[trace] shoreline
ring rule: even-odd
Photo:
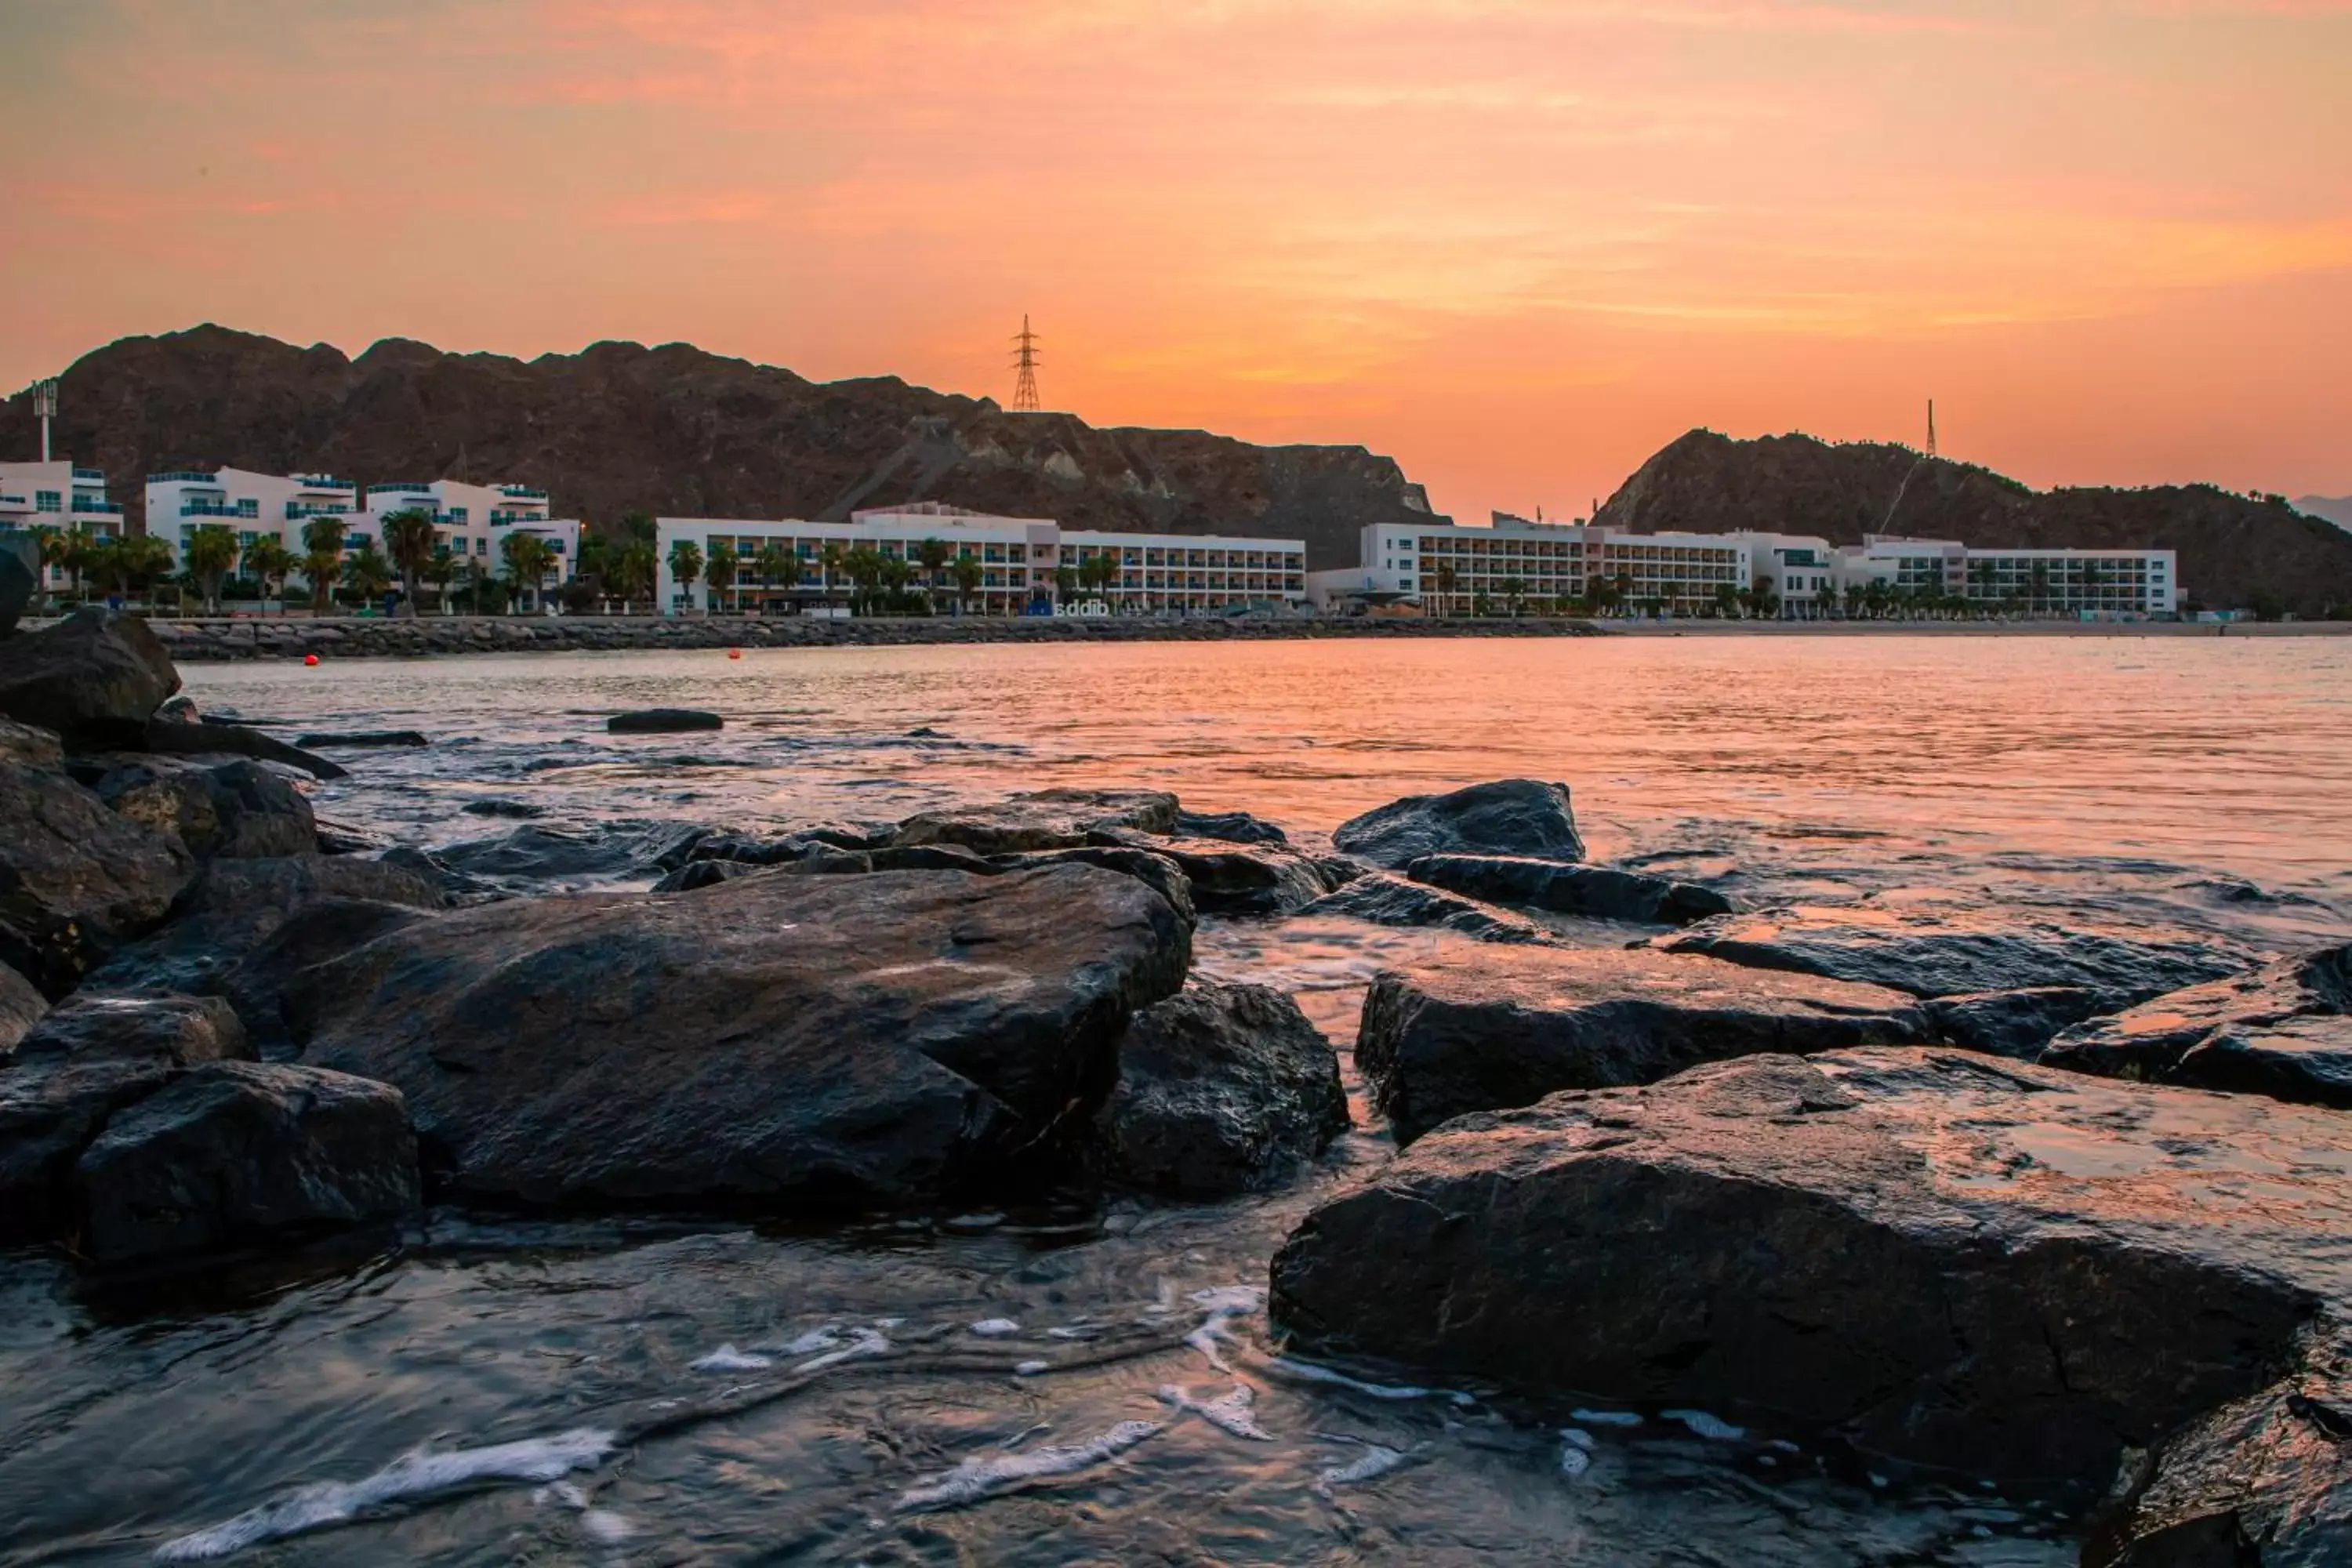
[[[1578,619],[1012,619],[971,618],[839,620],[604,616],[527,617],[425,616],[415,620],[299,616],[152,619],[149,623],[174,660],[194,663],[336,658],[425,658],[483,653],[694,650],[741,648],[938,646],[1002,644],[1608,637],[2263,637],[2352,636],[2352,622],[2198,623],[1719,621],[1714,620],[1600,622]]]

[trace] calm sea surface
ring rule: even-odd
[[[1472,1391],[1366,1392],[1280,1363],[1245,1290],[1303,1209],[1391,1153],[1376,1125],[1346,1140],[1327,1173],[1278,1198],[1213,1207],[920,1216],[807,1236],[673,1221],[523,1225],[440,1215],[399,1254],[295,1278],[226,1275],[172,1302],[84,1292],[46,1258],[0,1256],[0,1563],[128,1563],[276,1500],[275,1510],[189,1542],[268,1563],[1493,1563],[2056,1564],[2074,1561],[2069,1523],[2039,1499],[1880,1473],[1795,1431],[1703,1435],[1652,1412],[1621,1426]],[[349,754],[354,774],[315,794],[322,816],[427,846],[504,830],[465,806],[494,798],[590,828],[671,817],[760,830],[813,818],[887,819],[937,803],[1055,784],[1144,784],[1276,819],[1305,841],[1393,796],[1514,774],[1570,783],[1595,858],[1667,867],[1749,899],[1989,907],[2042,919],[2185,923],[2278,949],[2352,932],[2352,642],[1822,637],[959,647],[509,658],[193,668],[189,687],[205,707],[317,729],[418,728],[428,749]],[[1344,1047],[1366,974],[1426,938],[1335,920],[1205,926],[1201,966],[1286,986]],[[648,705],[713,707],[730,720],[720,734],[616,739],[601,716]],[[862,1329],[892,1353],[819,1367],[805,1389],[740,1406]],[[984,1498],[929,1508],[924,1484],[964,1463]],[[1229,1398],[1241,1387],[1248,1416],[1221,1424],[1178,1405]],[[1183,1337],[1215,1318],[1232,1339]]]

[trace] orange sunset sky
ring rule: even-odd
[[[1027,310],[1045,337],[1045,397],[1096,423],[1201,426],[1257,440],[1357,441],[1398,457],[1443,510],[1479,521],[1493,506],[1574,515],[1685,427],[1917,440],[1933,395],[1947,451],[2042,484],[2196,479],[2295,493],[2352,490],[2352,0],[0,0],[0,384],[16,387],[113,337],[214,321],[354,352],[388,334],[526,356],[604,339],[682,340],[826,379],[875,373],[1006,399],[1006,339]]]

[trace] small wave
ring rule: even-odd
[[[153,1554],[158,1563],[215,1561],[261,1542],[349,1522],[362,1511],[407,1499],[421,1498],[487,1481],[554,1481],[572,1471],[599,1465],[615,1446],[615,1434],[605,1429],[578,1428],[553,1436],[469,1449],[413,1451],[357,1482],[320,1482],[300,1487],[224,1521],[163,1543]]]
[[[1079,1444],[1044,1447],[1020,1453],[997,1453],[968,1457],[952,1470],[928,1477],[902,1495],[896,1505],[898,1511],[928,1511],[965,1506],[1006,1492],[1090,1468],[1132,1448],[1164,1430],[1161,1423],[1130,1419]]]
[[[1678,1422],[1696,1436],[1711,1440],[1736,1441],[1745,1436],[1745,1429],[1706,1412],[1693,1409],[1677,1409],[1660,1412],[1664,1418]]]
[[[1229,1393],[1212,1400],[1197,1401],[1186,1390],[1175,1385],[1162,1385],[1157,1392],[1160,1398],[1182,1412],[1198,1415],[1212,1425],[1235,1436],[1255,1441],[1274,1441],[1273,1436],[1258,1426],[1253,1412],[1255,1392],[1246,1384],[1236,1383]]]
[[[1406,1461],[1406,1452],[1360,1439],[1335,1438],[1331,1440],[1360,1443],[1364,1450],[1362,1456],[1347,1465],[1331,1467],[1319,1471],[1316,1489],[1328,1500],[1338,1486],[1361,1484],[1391,1471]]]
[[[766,1370],[774,1364],[771,1357],[741,1351],[730,1343],[723,1343],[719,1348],[690,1363],[689,1370],[707,1373],[721,1373]]]
[[[1459,1406],[1466,1406],[1475,1402],[1470,1394],[1462,1392],[1413,1385],[1393,1385],[1375,1384],[1323,1366],[1285,1356],[1272,1358],[1267,1365],[1304,1380],[1333,1384],[1384,1400],[1405,1401],[1427,1398],[1443,1398]]]

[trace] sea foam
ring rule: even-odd
[[[1078,1444],[1046,1446],[1017,1453],[996,1452],[968,1457],[952,1470],[928,1477],[902,1495],[896,1506],[899,1511],[925,1511],[960,1507],[1046,1480],[1091,1468],[1137,1446],[1163,1431],[1163,1424],[1137,1420],[1118,1423],[1102,1434]]]

